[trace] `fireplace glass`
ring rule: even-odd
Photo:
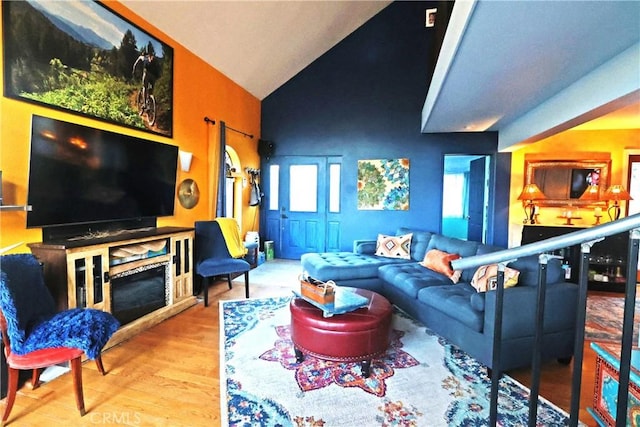
[[[124,325],[143,316],[167,305],[167,285],[169,281],[169,268],[167,263],[149,265],[126,271],[111,278],[111,309],[112,313],[120,323]]]

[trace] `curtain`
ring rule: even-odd
[[[226,182],[226,167],[225,163],[226,141],[226,125],[224,121],[220,121],[220,140],[218,158],[219,163],[218,166],[218,177],[216,193],[216,210],[215,208],[216,217],[224,217],[225,210],[226,188],[225,184]]]

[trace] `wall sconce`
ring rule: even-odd
[[[627,201],[632,199],[630,195],[624,188],[622,185],[611,185],[606,191],[602,199],[609,201],[613,201],[613,205],[609,206],[607,212],[611,221],[619,219],[621,210],[619,205],[619,201],[623,200]]]
[[[545,199],[545,196],[536,184],[526,184],[518,198],[518,200],[523,200],[523,206],[526,216],[526,217],[523,221],[524,224],[530,223],[531,224],[536,224],[536,220],[535,217],[537,213],[537,207],[534,202],[537,200]]]
[[[180,162],[181,166],[181,170],[184,172],[189,172],[193,156],[193,153],[180,150],[179,153]]]

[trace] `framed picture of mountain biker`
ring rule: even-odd
[[[121,125],[171,137],[173,132],[173,49],[99,2],[78,0],[60,2],[47,0],[2,2],[4,70],[4,93],[6,97],[67,111]]]

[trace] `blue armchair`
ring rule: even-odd
[[[245,288],[245,296],[249,299],[249,276],[250,264],[244,258],[244,256],[235,258],[232,255],[224,236],[218,220],[231,220],[227,218],[209,221],[199,221],[195,222],[195,272],[199,276],[203,284],[204,305],[208,307],[208,286],[213,278],[217,276],[226,276],[230,290],[232,287],[232,274],[244,274]],[[229,227],[238,234],[233,236],[234,242],[240,242],[239,235],[239,230],[236,222],[236,228]]]

